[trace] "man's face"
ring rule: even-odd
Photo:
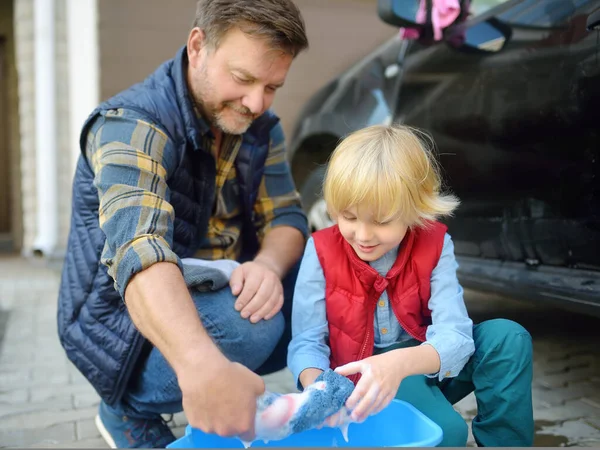
[[[248,128],[252,121],[264,113],[272,104],[276,90],[283,85],[293,59],[291,55],[279,49],[274,49],[263,39],[250,37],[235,27],[225,34],[217,48],[206,45],[203,32],[197,28],[192,31],[188,40],[188,55],[189,61],[188,84],[196,103],[200,108],[202,115],[212,126],[230,134],[243,134]]]

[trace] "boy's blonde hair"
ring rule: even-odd
[[[371,207],[376,221],[383,222],[398,218],[409,227],[425,226],[427,222],[452,213],[460,202],[454,195],[441,193],[441,184],[438,165],[432,153],[433,142],[426,134],[410,127],[398,125],[392,126],[377,125],[358,130],[345,138],[337,147],[331,156],[324,181],[324,197],[330,215],[336,216],[345,210],[359,205]]]

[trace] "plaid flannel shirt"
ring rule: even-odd
[[[100,200],[99,221],[107,239],[102,258],[122,295],[130,278],[136,273],[158,262],[167,261],[180,265],[180,259],[171,249],[175,212],[169,202],[170,194],[167,180],[177,167],[176,152],[174,146],[160,126],[141,119],[136,112],[124,109],[109,111],[97,118],[90,128],[86,142],[86,157],[95,175],[94,181]],[[243,221],[234,162],[241,144],[241,136],[224,135],[217,162],[215,202],[207,233],[195,256],[204,259],[238,259],[241,251],[240,233]],[[269,230],[277,226],[291,226],[301,231],[306,238],[308,233],[306,219],[301,209],[300,197],[293,184],[285,154],[283,134],[280,139],[271,142],[255,206],[255,222],[260,242]],[[199,119],[205,147],[216,154],[214,140],[206,123]]]

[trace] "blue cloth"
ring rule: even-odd
[[[349,417],[348,411],[344,406],[347,399],[354,389],[354,384],[347,378],[329,369],[317,376],[314,383],[309,386],[301,393],[294,393],[282,394],[265,391],[257,400],[255,422],[255,440],[267,442],[281,440],[294,433],[298,433],[324,425],[325,419],[341,410]],[[242,441],[247,448],[252,443],[247,441]]]
[[[463,291],[456,276],[457,263],[454,254],[454,248],[450,236],[446,234],[440,259],[432,274],[429,307],[432,312],[432,324],[427,328],[425,344],[433,345],[440,357],[441,367],[439,373],[429,375],[440,380],[458,375],[474,351],[473,334],[473,324],[467,313],[463,297]],[[329,368],[328,325],[326,317],[325,292],[325,280],[312,238],[307,243],[296,284],[292,317],[292,340],[289,347],[288,358],[288,365],[296,380],[305,368],[317,368],[323,370]],[[410,338],[397,321],[390,306],[386,296],[381,298],[386,303],[386,307],[377,307],[374,324],[376,330],[375,339],[375,346],[386,346],[393,343],[402,342]],[[387,253],[380,261],[373,262],[373,266],[381,273],[387,272],[394,260]],[[379,331],[384,327],[388,329],[384,342]]]
[[[220,260],[210,261],[192,258],[182,260],[183,267],[184,279],[188,288],[193,288],[202,292],[220,290],[228,284],[232,273],[239,265],[236,261],[230,260]]]
[[[316,389],[312,391],[308,401],[302,406],[291,422],[292,427],[292,431],[296,433],[317,427],[322,424],[326,418],[339,411],[344,405],[354,388],[354,384],[347,377],[340,375],[329,369],[322,373],[316,378],[315,383],[323,381],[325,384],[325,390],[320,390]]]
[[[138,260],[134,257],[120,270],[115,283],[99,260],[108,238],[99,226],[99,201],[97,189],[93,185],[94,173],[82,155],[78,161],[73,185],[71,226],[59,293],[57,322],[60,340],[69,358],[94,387],[105,402],[110,405],[118,401],[123,395],[146,341],[133,324],[123,304],[122,294],[130,277],[142,269]],[[192,106],[186,80],[187,55],[184,47],[177,54],[174,60],[167,61],[143,82],[128,89],[99,106],[85,123],[81,135],[81,146],[84,151],[88,130],[95,118],[111,109],[124,108],[136,112],[149,123],[159,124],[173,143],[174,160],[177,164],[167,182],[171,194],[168,200],[174,209],[175,217],[172,229],[165,238],[180,259],[194,255],[205,235],[214,200],[215,162],[211,154],[202,147],[198,122]],[[255,121],[245,135],[236,161],[242,207],[246,224],[243,235],[245,257],[250,258],[257,249],[256,232],[251,228],[253,207],[257,194],[272,133],[279,134],[281,130],[277,117],[268,112]],[[306,227],[305,221],[299,220],[299,227]],[[297,217],[305,217],[300,210]]]

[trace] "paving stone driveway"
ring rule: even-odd
[[[66,358],[57,338],[55,321],[58,274],[39,263],[5,257],[0,259],[0,447],[106,448],[93,423],[99,397]],[[513,318],[523,324],[533,334],[535,359],[534,404],[537,430],[536,446],[600,446],[600,352],[593,348],[600,340],[600,320],[549,309],[545,309],[492,296],[468,291],[467,296],[470,311],[475,321],[496,317]],[[289,373],[285,371],[264,378],[268,389],[276,392],[291,392],[293,385]],[[473,395],[455,405],[467,420],[474,416],[476,408]],[[174,417],[175,434],[181,435],[186,422],[182,413]]]

